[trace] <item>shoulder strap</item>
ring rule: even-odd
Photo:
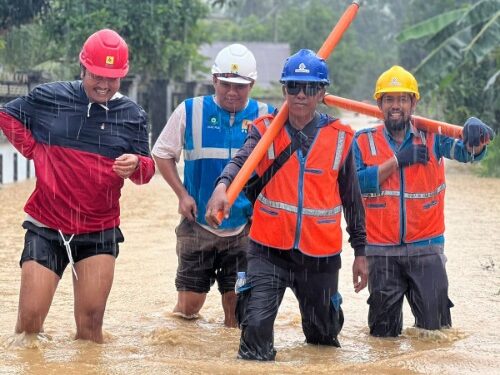
[[[276,158],[272,165],[268,167],[264,173],[261,178],[262,186],[265,186],[285,163],[298,148],[300,143],[291,141],[288,145]],[[301,132],[298,132],[297,135],[302,137],[302,136],[307,138],[307,136]]]

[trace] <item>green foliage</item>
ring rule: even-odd
[[[266,25],[260,22],[260,21],[256,15],[250,15],[239,23],[237,23],[229,19],[221,19],[216,21],[212,20],[205,20],[200,23],[207,29],[210,29],[210,36],[212,41],[217,40],[222,40],[230,42],[261,41],[272,40],[272,30]]]
[[[47,10],[49,1],[47,0],[31,0],[27,1],[23,0],[0,0],[0,34],[1,34],[15,26],[18,26],[28,22],[41,12]]]
[[[500,16],[500,0],[481,0],[473,6],[467,9],[463,16],[456,21],[450,24],[441,31],[435,34],[428,42],[430,52],[428,54],[415,69],[416,73],[422,72],[422,74],[427,75],[432,72],[435,76],[437,72],[441,78],[458,66],[470,55],[475,61],[479,62],[500,45],[500,22],[497,21]]]
[[[152,0],[145,2],[126,0],[111,0],[105,1],[89,0],[84,2],[77,0],[59,0],[53,4],[51,13],[43,22],[50,34],[60,36],[58,45],[67,47],[64,54],[69,60],[74,61],[85,39],[96,30],[102,28],[112,28],[119,32],[126,40],[130,48],[131,71],[148,76],[156,75],[172,77],[182,77],[187,63],[196,53],[198,44],[205,40],[204,35],[198,29],[196,20],[206,15],[208,9],[200,0],[170,0],[166,1]]]
[[[410,40],[419,39],[425,37],[432,36],[439,32],[450,24],[455,22],[462,17],[467,10],[467,8],[463,8],[440,14],[423,22],[419,23],[408,28],[403,31],[396,36],[396,40],[400,43],[406,42]]]
[[[452,11],[445,12],[436,17],[426,20],[403,31],[399,36],[401,41],[424,40],[427,51],[426,55],[419,59],[420,63],[414,68],[424,100],[428,103],[431,96],[438,97],[441,102],[440,108],[445,116],[445,120],[454,123],[462,123],[470,116],[478,117],[491,126],[498,132],[500,128],[500,78],[500,12],[500,0],[479,0],[470,6]],[[498,163],[500,159],[498,140],[489,150],[488,157],[482,162],[484,165],[483,172],[498,176]],[[423,32],[424,27],[430,32]],[[458,18],[460,12],[464,13]]]
[[[85,1],[75,0],[51,0],[50,11],[27,29],[14,29],[6,38],[8,46],[3,53],[2,63],[9,66],[18,68],[29,62],[30,67],[50,67],[59,73],[64,72],[72,77],[78,73],[78,54],[85,39],[96,30],[103,28],[112,28],[121,34],[129,44],[131,72],[141,74],[146,80],[150,77],[176,79],[183,79],[188,62],[201,63],[197,51],[199,44],[207,40],[207,34],[201,30],[197,21],[208,13],[208,8],[202,0],[149,0],[145,1],[119,0],[89,0]],[[65,75],[57,78],[62,79],[71,78]],[[23,48],[16,47],[16,43],[21,43]]]
[[[292,54],[302,48],[318,50],[351,2],[336,0],[311,0],[307,1],[295,0],[238,0],[236,6],[227,6],[204,22],[205,27],[211,30],[212,40],[236,41],[269,41],[289,43]],[[377,76],[391,64],[397,63],[398,57],[397,46],[387,37],[393,34],[393,28],[401,22],[398,14],[386,14],[381,1],[373,1],[361,7],[355,19],[328,60],[331,74],[332,85],[328,90],[339,95],[361,99],[371,99],[373,85]],[[404,3],[392,1],[391,9],[398,13]],[[378,47],[384,42],[383,53]],[[383,22],[374,22],[375,19],[383,19]]]
[[[493,141],[488,147],[487,151],[486,158],[481,161],[480,169],[480,173],[482,176],[486,176],[500,178],[500,137],[497,132],[497,137]]]
[[[51,38],[44,31],[39,22],[28,24],[12,29],[12,31],[5,35],[5,48],[0,51],[0,60],[6,69],[12,71],[20,71],[39,70],[35,67],[41,63],[48,61],[53,61],[52,70],[57,69],[54,65],[63,65],[56,62],[57,57],[52,55],[53,47]],[[72,73],[70,68],[62,77],[65,77]],[[75,73],[77,68],[72,63],[73,67],[72,72]],[[52,77],[49,72],[48,77]]]
[[[491,126],[498,132],[500,131],[500,124],[498,120],[500,117],[500,80],[496,81],[488,88],[488,83],[491,79],[490,75],[492,71],[497,70],[500,65],[500,47],[495,55],[490,55],[484,59],[480,64],[476,64],[472,59],[467,59],[460,68],[453,71],[448,77],[446,82],[443,82],[438,92],[438,96],[445,99],[448,104],[443,109],[446,120],[455,123],[463,123],[468,117],[473,116],[479,117]]]

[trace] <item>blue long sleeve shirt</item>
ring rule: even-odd
[[[431,136],[435,137],[434,147],[433,151],[437,159],[445,158],[455,160],[464,163],[479,161],[486,155],[486,146],[480,153],[476,155],[469,153],[465,145],[462,140],[436,134],[426,133],[427,139]],[[366,255],[387,255],[388,247],[392,248],[390,252],[393,255],[417,255],[423,252],[443,252],[444,236],[440,236],[427,240],[409,244],[401,243],[400,247],[404,248],[404,251],[398,251],[398,246],[393,246],[367,245],[366,250]],[[380,193],[380,186],[378,170],[379,166],[369,166],[365,165],[362,159],[361,152],[357,143],[357,136],[367,130],[361,130],[357,132],[355,141],[353,145],[356,167],[358,175],[360,187],[362,194],[369,193]],[[390,146],[395,153],[402,148],[411,146],[414,137],[418,136],[412,127],[408,129],[403,142],[399,145],[384,127],[384,134]],[[428,250],[422,249],[423,246]]]

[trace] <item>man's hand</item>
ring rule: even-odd
[[[355,259],[353,263],[353,283],[355,292],[357,293],[363,289],[367,286],[368,276],[368,270],[366,256],[355,256]]]
[[[422,144],[411,144],[410,146],[406,146],[402,148],[396,153],[396,157],[399,167],[406,167],[418,163],[422,164],[426,164],[429,159],[428,151],[426,146]]]
[[[207,204],[205,218],[208,224],[216,229],[220,225],[221,221],[217,217],[219,211],[222,211],[224,215],[224,218],[229,218],[229,213],[230,207],[228,199],[226,193],[227,188],[225,184],[219,183],[216,187],[210,199]]]
[[[191,196],[186,192],[186,194],[179,198],[179,200],[178,213],[185,217],[190,221],[195,221],[197,216],[197,206],[195,201],[193,197]]]
[[[116,158],[114,163],[112,169],[116,174],[124,179],[128,178],[134,173],[137,168],[139,164],[139,156],[132,154],[124,154]]]
[[[462,135],[463,141],[469,151],[477,154],[481,152],[485,145],[489,144],[490,142],[494,138],[495,134],[492,128],[485,124],[480,120],[474,117],[470,117],[465,123],[463,129]]]

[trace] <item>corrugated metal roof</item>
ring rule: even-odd
[[[284,60],[290,55],[290,48],[288,43],[253,42],[240,42],[244,45],[254,54],[257,62],[257,70],[258,74],[257,85],[263,88],[269,88],[272,83],[277,84],[280,78]],[[210,69],[217,54],[221,49],[229,45],[238,42],[215,42],[210,45],[206,44],[201,46],[199,50],[200,54],[208,58],[205,64],[206,67]],[[205,80],[210,83],[211,79],[210,74],[203,74]]]

